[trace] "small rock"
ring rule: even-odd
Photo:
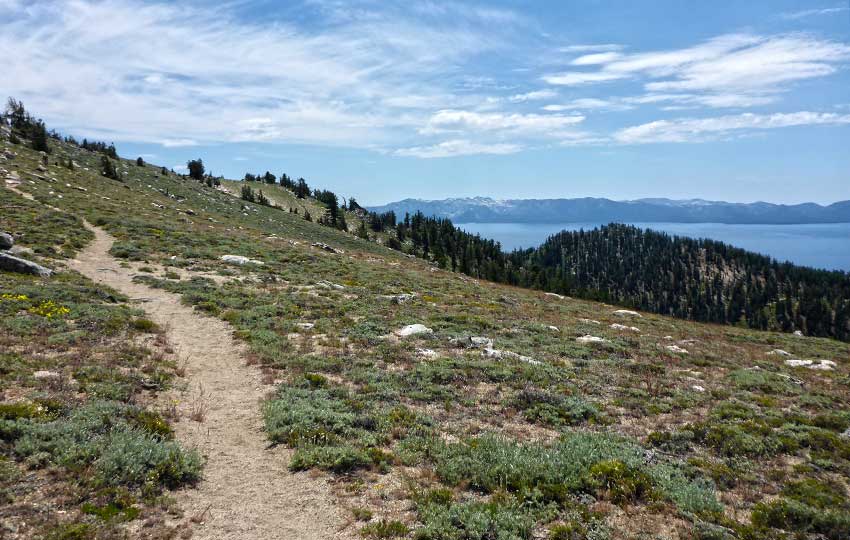
[[[399,337],[406,337],[414,335],[423,334],[433,334],[433,330],[421,324],[416,324],[408,325],[400,329],[395,332]]]
[[[613,312],[615,315],[624,316],[643,317],[637,312],[632,310],[628,310],[620,309],[621,310],[616,310]]]
[[[567,298],[565,296],[558,294],[550,292],[546,292],[545,295],[548,296],[563,300],[563,299]]]
[[[389,300],[395,304],[402,304],[416,297],[415,293],[403,293],[395,295],[381,295],[380,298]]]
[[[492,348],[493,344],[493,340],[489,338],[480,336],[453,338],[449,340],[452,345],[465,348]]]
[[[306,322],[300,322],[295,325],[299,328],[307,330],[314,328],[315,324],[314,323]]]
[[[343,290],[345,289],[345,286],[338,284],[336,284],[326,280],[322,280],[317,283],[317,287],[324,288],[324,289]]]
[[[793,332],[793,335],[799,337],[803,337],[803,335],[802,331],[798,330],[797,330]]]
[[[786,357],[790,357],[793,355],[792,354],[786,351],[779,349],[775,349],[773,350],[768,352],[767,355],[777,355]]]
[[[14,244],[14,239],[11,234],[4,232],[0,231],[0,249],[7,250],[12,248]]]
[[[248,258],[249,257],[234,255],[221,255],[220,260],[228,263],[242,265],[249,263],[259,265],[265,264],[261,261]]]
[[[437,352],[431,349],[423,348],[416,348],[415,351],[416,355],[427,358],[435,358],[439,355]]]
[[[556,332],[558,332],[561,330],[556,326],[552,325],[548,325],[546,328],[549,330]]]
[[[667,345],[666,348],[668,351],[679,354],[689,354],[687,350],[677,345]]]
[[[600,337],[589,335],[579,337],[575,340],[580,343],[601,343],[606,341],[605,339]]]
[[[691,387],[694,391],[702,393],[706,391],[706,389],[702,386],[698,385],[694,385]]]
[[[640,330],[636,327],[631,327],[624,325],[614,323],[609,326],[613,329],[620,330],[627,330],[636,332],[640,332]]]
[[[846,439],[850,439],[850,428],[847,428],[840,436],[840,437]]]
[[[580,322],[587,324],[592,324],[601,325],[601,322],[596,320],[584,318],[580,318]]]
[[[325,251],[338,254],[344,254],[344,250],[337,249],[327,244],[320,242],[316,242],[311,245],[314,247],[319,248]]]
[[[40,380],[56,380],[60,379],[61,375],[57,372],[45,370],[34,371],[33,376],[34,378]]]

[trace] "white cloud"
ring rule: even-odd
[[[441,158],[458,156],[487,154],[494,155],[503,155],[516,153],[524,149],[520,145],[509,143],[496,143],[490,144],[473,142],[468,140],[456,139],[458,140],[451,140],[428,146],[421,146],[399,149],[394,152],[396,156],[426,158]]]
[[[703,97],[688,97],[689,103],[715,107],[741,107],[767,104],[776,100],[776,94],[787,91],[792,82],[821,77],[835,73],[844,62],[850,59],[850,48],[847,44],[818,38],[805,34],[789,34],[765,37],[748,34],[729,34],[714,38],[698,45],[680,49],[628,54],[609,52],[585,55],[572,61],[578,65],[598,65],[597,71],[574,71],[544,75],[543,80],[551,84],[573,86],[627,79],[644,79],[646,91],[655,94],[698,94]]]
[[[543,76],[543,80],[549,84],[567,86],[577,86],[601,82],[605,82],[627,78],[625,74],[599,72],[563,72],[565,73],[553,74]]]
[[[625,48],[621,45],[617,44],[581,44],[561,47],[558,50],[565,53],[578,53],[601,52],[619,51]]]
[[[618,59],[623,55],[617,52],[605,52],[603,53],[597,53],[585,55],[575,59],[570,64],[580,66],[591,65],[605,64]]]
[[[832,15],[843,12],[848,11],[848,6],[836,6],[836,7],[817,9],[811,9],[792,12],[788,12],[780,14],[780,17],[787,20],[795,20],[813,16]]]
[[[80,135],[98,135],[109,140],[172,144],[241,141],[267,141],[366,147],[389,145],[413,136],[428,116],[420,109],[435,110],[482,101],[455,93],[459,70],[479,54],[510,46],[509,34],[520,21],[505,10],[452,8],[449,13],[413,14],[402,8],[360,4],[299,6],[303,11],[319,9],[323,15],[310,25],[269,16],[265,23],[241,16],[242,3],[205,4],[152,2],[144,0],[47,0],[25,3],[2,0],[4,8],[15,9],[11,17],[0,17],[0,52],[4,65],[3,91],[16,97],[58,129]]]
[[[198,146],[198,142],[194,140],[190,139],[162,139],[157,141],[155,141],[163,146],[168,148],[177,147]]]
[[[441,110],[431,116],[427,123],[426,127],[420,131],[424,134],[432,134],[450,132],[494,132],[531,135],[555,136],[561,131],[580,123],[584,120],[584,116],[578,115],[558,115],[487,113],[457,110]]]
[[[543,109],[552,112],[559,112],[573,110],[626,110],[634,108],[633,105],[626,103],[622,100],[611,100],[595,98],[580,98],[571,101],[565,104],[553,104],[544,106]]]
[[[509,97],[508,100],[513,103],[520,103],[535,100],[549,99],[557,96],[557,92],[550,90],[539,90],[520,94],[516,94]]]
[[[614,139],[620,143],[635,144],[670,142],[697,142],[726,136],[733,132],[772,129],[787,127],[817,125],[835,125],[850,124],[850,114],[842,114],[802,111],[798,112],[760,115],[749,113],[708,118],[687,118],[671,120],[661,120],[622,129],[614,133]]]

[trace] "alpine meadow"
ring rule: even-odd
[[[850,51],[847,3],[761,2],[685,6],[677,2],[377,3],[369,0],[226,4],[129,0],[19,2],[0,2],[0,91],[10,94],[0,111],[0,538],[50,540],[177,539],[256,540],[847,540],[850,528],[850,273],[787,262],[725,242],[653,231],[652,222],[723,223],[766,226],[845,222],[850,125],[845,92]],[[605,226],[556,232],[537,247],[513,250],[462,225],[477,220],[489,223],[601,222]]]

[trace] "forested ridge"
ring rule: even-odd
[[[407,217],[396,226],[398,240],[409,243],[417,255],[433,260],[442,267],[480,278],[582,298],[596,300],[697,321],[745,325],[755,329],[791,331],[799,330],[808,335],[850,340],[850,275],[844,272],[819,270],[776,261],[771,258],[712,240],[681,237],[621,224],[613,224],[586,231],[566,231],[553,235],[539,247],[505,253],[498,243],[460,230],[449,219],[426,217],[418,213]]]

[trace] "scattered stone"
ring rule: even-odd
[[[314,242],[312,246],[323,250],[329,252],[337,254],[344,254],[343,250],[335,248],[327,244],[320,242]]]
[[[427,358],[435,358],[439,355],[437,352],[431,349],[423,348],[416,348],[415,351],[416,355]]]
[[[561,330],[556,326],[552,325],[548,325],[547,328],[548,329],[555,332],[559,332]]]
[[[837,364],[830,360],[820,360],[798,359],[786,359],[785,364],[791,367],[803,367],[814,370],[829,371],[834,369]]]
[[[673,336],[667,335],[668,336],[664,336],[663,339],[668,340],[672,340],[674,339]]]
[[[408,325],[400,329],[395,332],[399,337],[406,337],[414,335],[425,334],[433,334],[433,330],[421,324],[416,324]]]
[[[635,332],[640,332],[639,328],[635,327],[631,327],[624,325],[614,323],[609,326],[613,329],[620,330],[627,330]]]
[[[846,439],[850,439],[850,428],[847,428],[840,436],[840,437]]]
[[[52,274],[52,270],[31,261],[11,255],[7,253],[0,252],[0,270],[2,270],[19,273],[37,275],[41,277],[48,277]]]
[[[7,250],[12,248],[14,244],[14,239],[11,234],[1,231],[0,232],[0,249]]]
[[[221,255],[220,260],[228,263],[240,265],[248,264],[249,263],[259,265],[265,264],[261,261],[248,258],[249,257],[234,255]]]
[[[61,378],[61,375],[57,372],[45,370],[41,370],[33,372],[33,377],[38,380],[57,380]]]
[[[565,296],[558,294],[550,292],[546,292],[545,295],[548,296],[563,300],[563,299],[567,298]]]
[[[326,280],[322,280],[317,283],[316,286],[322,288],[327,289],[340,290],[344,290],[345,286],[338,284],[336,284]]]
[[[689,354],[687,350],[677,345],[667,345],[666,348],[668,351],[679,354]]]
[[[631,310],[627,310],[622,309],[618,310],[615,310],[613,313],[616,315],[621,316],[625,316],[642,317],[638,312]]]
[[[799,337],[803,337],[803,335],[802,331],[798,330],[797,330],[793,332],[793,335]]]
[[[588,324],[592,324],[601,325],[601,322],[596,320],[584,318],[582,318],[581,317],[580,322]]]
[[[314,323],[306,322],[300,322],[295,325],[299,328],[307,330],[314,328],[315,324]]]
[[[514,352],[495,349],[491,347],[485,347],[482,354],[487,357],[496,359],[509,358],[515,359],[533,365],[541,365],[541,362],[530,357],[524,356]]]
[[[465,348],[492,348],[493,344],[493,340],[489,338],[480,336],[468,337],[454,338],[450,339],[450,343],[455,346]]]
[[[786,351],[779,349],[775,349],[773,350],[768,352],[767,355],[777,355],[786,357],[790,357],[793,355],[792,354]]]
[[[702,386],[698,385],[694,385],[691,387],[694,391],[702,393],[706,391],[706,389]]]
[[[601,343],[606,341],[605,339],[600,337],[589,335],[579,337],[575,340],[580,343]]]
[[[380,298],[388,300],[395,304],[401,304],[405,303],[410,300],[411,300],[417,296],[415,293],[402,293],[395,295],[381,295]]]

